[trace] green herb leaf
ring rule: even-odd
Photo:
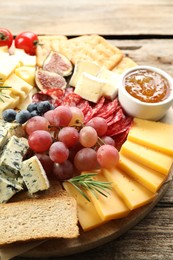
[[[80,193],[82,196],[90,202],[90,200],[86,192],[84,192],[88,190],[92,192],[94,196],[98,199],[98,193],[106,197],[110,193],[107,191],[112,189],[111,184],[111,182],[104,182],[95,180],[92,178],[98,174],[96,173],[90,173],[88,174],[84,174],[77,176],[74,177],[66,181],[72,184]]]

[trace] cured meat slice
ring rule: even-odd
[[[72,92],[73,93],[67,93],[69,94],[65,95],[64,99],[63,97],[62,105],[73,106],[77,106],[77,105],[82,98],[77,94]]]
[[[133,117],[122,117],[124,118],[120,118],[122,119],[120,120],[109,127],[107,132],[106,135],[110,136],[114,136],[124,132],[128,130],[129,130],[130,127],[133,119],[131,118]]]
[[[106,118],[112,114],[117,108],[119,104],[118,103],[118,99],[114,99],[112,102],[108,102],[104,104],[97,114],[97,116],[101,117]]]

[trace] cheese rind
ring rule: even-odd
[[[160,174],[160,173],[149,168],[127,157],[120,153],[120,158],[118,166],[122,170],[131,177],[133,178],[140,183],[145,187],[152,192],[157,192],[160,187],[165,180],[166,179],[166,175]]]
[[[147,147],[152,148],[164,153],[166,153],[173,156],[173,125],[169,125],[161,122],[157,122],[135,118],[134,118],[132,127],[128,135],[128,140],[135,142],[139,144],[149,146]]]
[[[26,185],[28,190],[31,194],[35,193],[39,191],[47,190],[50,187],[49,182],[45,172],[40,162],[37,157],[38,156],[34,156],[24,161],[23,160],[21,168],[20,173]]]
[[[103,93],[102,90],[104,87],[106,83],[106,82],[98,78],[87,73],[82,73],[82,74],[79,80],[78,81],[76,86],[74,92],[79,95],[83,98],[87,100],[92,102],[97,103],[98,101],[101,97]]]
[[[123,145],[122,144],[121,150],[121,154],[122,154],[133,160],[138,162],[152,169],[161,173],[161,174],[168,175],[169,172],[172,165],[173,160],[172,156],[170,156],[149,148],[146,146],[142,146],[136,143],[134,143],[128,140],[127,139]]]
[[[84,61],[86,60],[77,62],[74,68],[74,71],[69,83],[71,87],[72,86],[75,87],[82,74],[82,73],[86,72],[90,74],[91,75],[95,76],[98,72],[100,69],[100,68],[96,63],[89,61]]]
[[[79,222],[81,226],[84,231],[87,231],[99,226],[105,222],[100,218],[100,217],[95,208],[95,207],[92,202],[87,201],[79,192],[76,188],[74,188],[71,184],[67,182],[63,182],[63,185],[68,194],[76,199],[77,203],[77,211]]]

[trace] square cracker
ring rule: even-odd
[[[131,58],[124,56],[123,58],[118,65],[113,68],[113,71],[119,74],[121,74],[126,70],[133,67],[137,66],[137,62],[136,64]]]
[[[96,63],[102,67],[104,67],[111,70],[113,68],[120,62],[123,57],[121,50],[111,44],[106,40],[102,37],[98,35],[85,35],[77,37],[76,37],[60,43],[60,52],[66,56],[73,64],[75,64],[80,60],[87,60],[96,62]]]

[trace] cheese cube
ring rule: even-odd
[[[118,89],[120,77],[120,75],[104,68],[100,70],[96,76],[96,77],[105,81],[106,82],[103,89],[103,95],[107,98],[112,100],[116,97],[118,93]]]
[[[35,67],[31,67],[23,66],[21,67],[20,67],[16,69],[15,70],[15,74],[22,79],[32,86],[34,87],[35,85]]]
[[[102,90],[103,89],[105,85],[105,81],[102,80],[97,78],[97,77],[91,75],[87,73],[82,73],[82,74],[79,80],[78,81],[74,92],[79,95],[83,98],[87,100],[92,102],[97,103],[98,101],[101,97],[103,93]]]
[[[2,154],[0,158],[0,167],[2,167],[6,170],[11,172],[13,174],[18,174],[19,169],[20,170],[23,157],[29,148],[27,139],[23,138],[24,137],[19,138],[15,136],[12,136],[7,144],[4,148],[2,152]]]
[[[17,59],[12,55],[5,56],[7,55],[3,56],[5,57],[1,57],[0,68],[0,78],[3,83],[10,75],[11,74],[13,73],[16,68],[17,66],[18,68],[19,62],[18,64],[18,59]]]
[[[96,63],[89,61],[87,61],[83,60],[85,61],[80,61],[76,63],[73,74],[71,78],[70,83],[69,82],[70,86],[71,86],[75,87],[83,72],[86,72],[90,74],[91,75],[95,76],[98,72],[100,69],[100,68]]]
[[[132,210],[147,204],[152,201],[155,197],[155,193],[153,193],[131,178],[119,169],[115,168],[110,170],[105,169],[104,168],[103,173],[105,177],[108,181],[112,182],[112,186],[114,187],[116,191],[130,209]]]
[[[119,196],[113,187],[112,188],[111,190],[103,191],[107,196],[107,197],[104,196],[97,192],[96,191],[97,197],[90,191],[87,192],[97,211],[100,217],[105,221],[107,221],[113,219],[122,218],[126,216],[127,216],[130,211],[129,209],[123,201]],[[107,181],[103,174],[99,173],[93,178],[97,181],[105,182]]]
[[[165,180],[167,176],[162,174],[143,165],[127,157],[120,153],[119,168],[121,169],[127,174],[133,178],[144,186],[149,190],[152,192],[157,192],[157,191]]]
[[[27,96],[27,95],[31,90],[33,87],[25,81],[17,76],[14,72],[13,74],[10,75],[8,79],[4,82],[4,86],[11,86],[11,87],[10,91],[15,95],[19,96],[22,99],[20,100],[24,100]]]
[[[104,223],[104,222],[100,217],[97,212],[93,203],[88,201],[80,194],[78,190],[69,183],[67,182],[63,182],[63,185],[68,194],[76,199],[77,203],[77,213],[80,225],[84,231],[87,231],[99,226],[100,225]]]
[[[139,144],[149,146],[147,147],[152,148],[164,153],[166,153],[173,156],[173,125],[169,125],[161,122],[157,122],[135,118],[134,118],[132,127],[128,135],[128,140],[130,140]]]
[[[14,55],[18,60],[20,64],[20,66],[28,66],[35,67],[36,65],[36,56],[30,55],[29,55],[26,53],[25,52],[23,49],[17,49],[16,47]]]
[[[6,179],[5,179],[1,177],[0,178],[0,203],[6,203],[13,195],[22,190],[22,187],[20,185],[16,184],[16,185],[11,183],[11,182]]]
[[[161,173],[161,174],[168,175],[169,172],[172,165],[173,160],[172,156],[167,155],[162,153],[155,150],[153,150],[146,146],[142,146],[136,143],[134,143],[128,140],[127,139],[121,148],[121,154],[122,154],[150,168]]]
[[[37,157],[38,156],[33,156],[27,160],[23,161],[22,166],[20,172],[27,187],[29,192],[32,194],[39,191],[47,190],[49,187],[49,182],[45,172],[40,162]]]
[[[32,98],[33,94],[35,94],[38,90],[34,87],[29,93],[26,98],[26,99],[21,102],[17,105],[17,109],[22,110],[26,110],[28,105],[31,103],[32,103]]]

